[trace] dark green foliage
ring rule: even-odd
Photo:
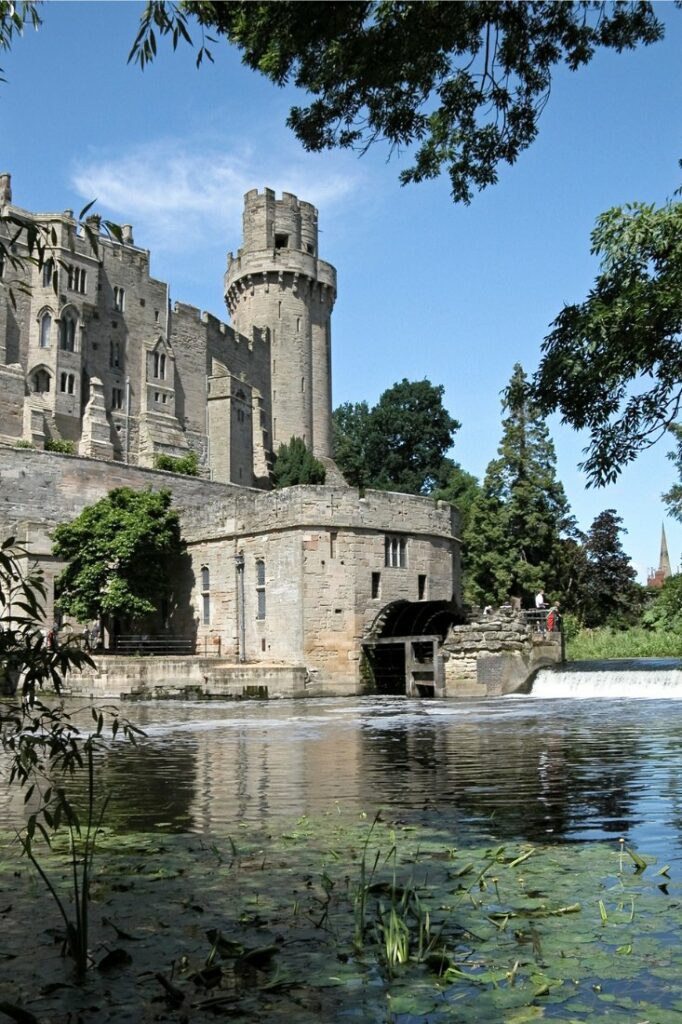
[[[39,625],[43,618],[43,605],[46,595],[43,573],[32,566],[28,553],[16,545],[13,537],[3,542],[0,548],[0,692],[20,686],[22,697],[30,706],[35,700],[37,691],[47,684],[59,692],[64,675],[72,668],[79,668],[84,664],[91,664],[91,659],[76,647],[64,644],[56,651],[48,649]]]
[[[198,476],[199,472],[199,466],[197,454],[193,451],[182,457],[177,457],[161,454],[156,455],[154,461],[154,468],[178,474],[193,476]]]
[[[432,385],[427,379],[412,382],[404,379],[384,392],[371,412],[370,459],[375,471],[374,486],[384,489],[417,494],[430,494],[437,480],[445,453],[451,448],[460,423],[450,416],[442,402],[444,386]]]
[[[289,443],[281,445],[275,459],[272,476],[275,488],[280,488],[298,485],[304,485],[325,484],[326,472],[324,465],[314,457],[301,438],[292,437]]]
[[[333,412],[334,457],[347,482],[352,486],[362,489],[372,486],[373,468],[370,464],[369,442],[370,438],[370,411],[366,401],[356,403],[345,403],[337,407]]]
[[[622,526],[622,519],[614,509],[607,509],[595,518],[585,539],[583,570],[578,589],[578,609],[585,627],[595,627],[603,625],[622,626],[633,624],[638,620],[641,613],[644,596],[643,588],[635,582],[636,573],[622,547],[620,533],[625,531]]]
[[[431,493],[433,499],[447,501],[454,505],[458,510],[460,518],[460,530],[463,535],[468,529],[474,503],[480,491],[480,487],[477,478],[463,469],[460,464],[446,458],[441,467],[439,482]]]
[[[591,438],[583,466],[591,483],[600,485],[614,481],[624,466],[660,438],[678,413],[682,399],[682,203],[674,202],[659,208],[639,203],[614,208],[601,215],[592,234],[592,252],[601,258],[601,270],[585,302],[565,306],[553,324],[553,330],[543,343],[543,356],[533,383],[533,392],[544,413],[557,410],[572,427],[588,429]]]
[[[576,530],[563,487],[555,477],[556,459],[552,441],[537,408],[528,401],[526,376],[517,363],[502,405],[508,414],[503,423],[503,435],[497,458],[489,464],[480,492],[473,505],[466,541],[469,572],[466,582],[468,597],[479,604],[499,604],[516,595],[529,607],[536,591],[543,586],[547,595],[564,599],[569,583],[575,545],[568,543]]]
[[[356,486],[418,494],[430,494],[440,480],[445,453],[452,447],[455,433],[460,427],[443,406],[443,385],[434,386],[427,379],[412,382],[404,379],[384,392],[375,406],[369,411],[366,402],[341,405],[333,414],[336,462],[349,483]]]
[[[668,453],[668,457],[674,464],[678,475],[678,479],[662,497],[667,507],[670,514],[679,521],[682,521],[682,424],[670,424],[669,431],[673,434],[677,447],[672,451]]]
[[[133,621],[156,610],[169,591],[168,571],[172,560],[177,558],[183,549],[177,512],[171,508],[171,492],[135,491],[129,488],[119,488],[85,510],[71,523],[58,526],[54,532],[53,554],[69,563],[55,583],[59,607],[81,622],[117,617],[127,621]]]
[[[61,439],[53,439],[45,441],[45,451],[64,454],[75,454],[75,445],[73,441]]]
[[[664,33],[650,3],[519,2],[515,3],[389,2],[247,2],[148,3],[130,57],[144,66],[156,56],[157,35],[170,35],[174,49],[180,40],[190,41],[188,15],[241,50],[244,63],[279,85],[290,82],[313,97],[309,106],[293,106],[287,121],[306,149],[316,151],[337,147],[364,150],[378,140],[385,140],[393,151],[416,145],[412,165],[399,175],[403,183],[435,178],[446,168],[451,180],[453,200],[469,202],[474,190],[496,183],[499,163],[512,164],[536,136],[538,118],[548,99],[554,69],[563,63],[573,70],[589,63],[599,47],[621,50],[660,39]],[[203,40],[196,60],[213,59]]]

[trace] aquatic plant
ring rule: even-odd
[[[114,738],[120,729],[131,741],[140,730],[118,716],[114,708],[91,709],[96,729],[83,735],[61,703],[51,706],[39,699],[38,692],[49,685],[59,694],[68,671],[93,664],[92,659],[74,642],[67,641],[50,650],[38,623],[43,622],[45,590],[42,573],[31,565],[30,555],[9,537],[0,548],[0,681],[6,696],[0,701],[0,744],[10,759],[9,783],[24,789],[24,803],[35,805],[23,831],[17,833],[19,845],[39,875],[56,904],[66,928],[65,948],[81,975],[88,966],[88,919],[90,882],[96,835],[106,807],[106,799],[97,810],[95,806],[97,784],[93,754],[103,735],[106,719]],[[63,901],[37,856],[35,841],[41,836],[49,846],[63,824],[69,832],[74,918],[70,919]],[[76,807],[65,787],[69,777],[84,767],[87,773],[87,804],[84,831]]]
[[[99,912],[91,915],[91,953],[98,969],[88,974],[88,987],[59,985],[45,944],[34,932],[30,948],[14,961],[13,987],[0,977],[0,1002],[9,998],[25,1007],[39,990],[45,1018],[103,1024],[121,1019],[208,1022],[220,1015],[269,1024],[312,1024],[320,1020],[409,1020],[411,1024],[476,1024],[482,1020],[521,1024],[540,1019],[586,1024],[608,1013],[619,1020],[677,1024],[682,998],[679,941],[682,936],[680,887],[669,865],[659,866],[627,842],[538,846],[511,843],[456,847],[445,828],[342,818],[336,812],[273,835],[248,826],[240,831],[239,847],[217,839],[218,852],[196,836],[99,834],[102,867],[92,894]],[[35,898],[0,858],[0,888],[11,881],[17,912],[4,918],[6,941],[16,943],[26,898],[37,913]],[[56,843],[50,866],[66,885],[70,870],[69,858]],[[356,947],[357,899],[364,889],[364,930],[361,949]]]

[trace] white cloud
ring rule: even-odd
[[[208,234],[212,241],[237,246],[241,236],[241,219],[244,193],[255,187],[291,192],[321,208],[324,219],[358,191],[362,180],[360,170],[346,154],[326,154],[314,157],[298,154],[281,157],[272,153],[266,162],[255,148],[241,148],[240,152],[227,152],[182,140],[164,139],[141,145],[122,156],[92,157],[78,166],[72,175],[74,188],[85,201],[96,199],[97,209],[118,222],[133,224],[137,244],[157,251],[178,252],[203,244]]]

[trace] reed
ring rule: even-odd
[[[596,660],[626,658],[682,657],[682,633],[636,627],[621,631],[604,627],[597,629],[582,629],[573,637],[567,637],[566,652],[568,660]]]

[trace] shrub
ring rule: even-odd
[[[35,449],[35,445],[31,442],[23,439],[21,439],[15,442],[15,447],[23,449]]]
[[[73,441],[61,439],[51,439],[46,441],[45,446],[45,450],[51,452],[74,455],[75,451],[75,445]]]
[[[154,463],[154,468],[182,475],[198,476],[199,472],[199,466],[198,457],[196,453],[192,451],[183,457],[175,457],[168,455],[160,454],[155,456]]]
[[[273,469],[273,481],[275,488],[280,488],[303,484],[325,484],[326,472],[324,465],[310,452],[302,438],[292,437],[289,443],[281,445],[276,456]]]

